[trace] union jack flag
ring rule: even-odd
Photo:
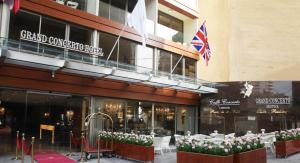
[[[206,61],[206,65],[208,65],[208,61],[210,60],[211,54],[210,48],[208,42],[207,33],[205,23],[205,21],[197,32],[193,39],[191,43],[202,56],[205,61]]]

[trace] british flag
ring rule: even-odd
[[[206,61],[206,65],[208,65],[208,61],[210,60],[211,54],[210,48],[208,42],[207,33],[205,23],[205,21],[197,32],[193,39],[191,43],[202,56],[205,61]]]

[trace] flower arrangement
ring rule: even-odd
[[[207,154],[223,156],[227,156],[232,154],[233,153],[232,148],[232,142],[229,140],[224,140],[224,141],[220,143],[216,143],[207,141],[202,141],[204,142],[195,139],[191,139],[185,138],[183,139],[178,141],[178,143],[177,150],[179,151],[190,152]]]
[[[300,139],[300,128],[296,128],[298,129],[283,130],[279,132],[280,131],[276,131],[275,133],[276,141],[282,141],[295,140]]]
[[[100,138],[101,140],[108,141],[113,140],[122,143],[138,145],[143,146],[151,146],[153,143],[153,136],[149,135],[143,135],[131,134],[119,132],[111,132],[101,131],[99,132]]]
[[[264,145],[261,141],[260,135],[257,135],[253,136],[247,136],[237,137],[233,139],[233,152],[235,153],[239,153],[253,150],[261,148],[265,147],[264,146]]]
[[[177,150],[179,151],[190,152],[207,154],[223,156],[227,156],[232,154],[235,153],[239,153],[253,150],[262,148],[265,146],[264,145],[261,141],[260,135],[256,135],[254,136],[245,136],[232,138],[228,138],[219,143],[216,141],[210,141],[206,140],[202,141],[194,139],[189,139],[185,137],[184,139],[178,141]]]
[[[114,133],[105,131],[101,131],[97,133],[99,134],[101,140],[104,141],[109,141],[113,139],[113,134]]]

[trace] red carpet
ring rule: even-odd
[[[73,163],[77,162],[59,153],[52,151],[45,151],[43,152],[37,152],[35,155],[34,159],[39,163]]]

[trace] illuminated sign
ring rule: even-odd
[[[38,33],[34,33],[26,30],[21,30],[20,35],[20,39],[23,40],[39,43],[52,46],[66,49],[75,51],[89,54],[95,56],[103,56],[102,48],[99,48],[88,45],[84,45],[84,44],[72,41],[59,38],[51,36],[47,36],[43,34]]]
[[[285,105],[289,105],[291,103],[291,99],[289,97],[285,97],[283,98],[256,98],[256,104],[259,105],[283,105],[281,104]]]
[[[231,101],[227,99],[209,99],[209,104],[212,106],[216,106],[220,108],[221,109],[230,109],[231,106],[238,106],[240,105],[240,101],[238,100],[231,100]]]
[[[283,97],[281,98],[256,98],[255,102],[256,102],[257,105],[266,105],[266,108],[272,109],[276,109],[280,108],[279,105],[290,105],[291,103],[291,98],[287,97]]]

